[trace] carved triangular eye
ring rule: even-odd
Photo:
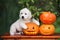
[[[47,28],[50,29],[50,27]]]
[[[33,28],[34,30],[34,27]]]

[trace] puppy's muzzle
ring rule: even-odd
[[[24,19],[24,16],[22,16],[22,19]]]

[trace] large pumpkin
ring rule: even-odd
[[[26,23],[27,27],[27,29],[23,30],[24,34],[29,35],[34,35],[38,34],[39,28],[40,27],[36,24],[32,22],[28,22],[30,23]]]
[[[50,24],[42,24],[39,29],[40,30],[40,34],[45,35],[50,35],[54,34],[55,30],[55,29],[54,25]]]
[[[47,24],[51,24],[55,22],[56,20],[56,15],[54,13],[48,12],[42,12],[39,19],[42,21],[40,22]]]

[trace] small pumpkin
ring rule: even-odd
[[[54,34],[55,30],[55,29],[54,25],[50,24],[42,24],[39,29],[40,30],[40,34],[45,35],[50,35]]]
[[[39,19],[40,19],[42,23],[47,24],[51,24],[55,22],[56,20],[56,15],[54,13],[48,12],[42,12]]]
[[[27,27],[28,28],[23,30],[24,34],[29,35],[34,35],[38,34],[39,28],[40,27],[36,24],[32,22],[28,22],[30,23],[26,23]]]

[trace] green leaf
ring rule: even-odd
[[[31,0],[32,3],[34,3],[34,0]]]
[[[55,12],[53,13],[57,15],[57,12]]]
[[[58,27],[55,29],[55,33],[60,33],[60,27]]]
[[[29,5],[30,4],[26,3],[26,6],[29,7]]]
[[[39,12],[36,12],[36,15],[39,16]]]
[[[42,8],[38,8],[38,11],[42,10]]]

